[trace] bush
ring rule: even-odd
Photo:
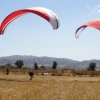
[[[90,77],[94,77],[95,76],[95,72],[94,71],[90,71]]]

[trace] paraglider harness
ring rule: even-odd
[[[30,72],[29,73],[30,77],[31,76],[30,80],[32,80],[34,73],[34,71]]]
[[[6,69],[6,73],[8,76],[9,72],[9,68]]]

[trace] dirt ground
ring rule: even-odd
[[[30,78],[28,74],[22,74],[14,75],[12,74],[6,75],[2,73],[0,73],[0,100],[100,100],[100,77],[86,77],[88,76],[82,77],[77,76],[73,77],[63,76],[54,76],[38,75],[34,75],[33,81],[28,79]]]

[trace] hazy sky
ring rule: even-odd
[[[34,14],[29,14],[22,16],[11,23],[11,25],[9,26],[4,34],[0,36],[0,58],[1,56],[20,55],[26,55],[41,56],[45,56],[61,58],[67,58],[80,61],[85,60],[96,59],[100,59],[100,31],[96,29],[89,27],[84,30],[81,35],[79,39],[75,39],[75,32],[78,27],[83,24],[95,19],[100,19],[100,0],[1,0],[0,3],[0,24],[4,18],[9,14],[14,11],[20,9],[32,7],[44,7],[49,9],[56,13],[60,21],[60,26],[58,30],[53,30],[52,26],[45,20],[42,18]]]

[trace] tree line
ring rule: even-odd
[[[16,66],[17,68],[21,68],[25,65],[24,64],[23,60],[18,60],[14,63],[15,65],[14,67],[13,65],[9,63],[5,65],[1,65],[0,67],[2,68],[6,67],[13,68]],[[96,67],[96,63],[95,62],[91,62],[87,68],[86,69],[86,70],[91,71],[95,71]],[[34,69],[46,69],[47,68],[43,65],[40,66],[40,68],[39,67],[37,62],[34,62]],[[52,69],[56,69],[58,64],[57,65],[57,61],[53,61],[53,63],[51,67]]]
[[[18,60],[14,63],[15,65],[14,67],[12,64],[8,63],[4,65],[1,65],[0,68],[7,68],[5,67],[14,68],[16,65],[17,68],[21,68],[25,65],[24,64],[23,60]],[[34,62],[34,69],[46,69],[47,68],[43,65],[40,66],[40,68],[39,67],[37,62]],[[58,64],[57,65],[57,61],[53,61],[52,68],[52,69],[56,69]]]

